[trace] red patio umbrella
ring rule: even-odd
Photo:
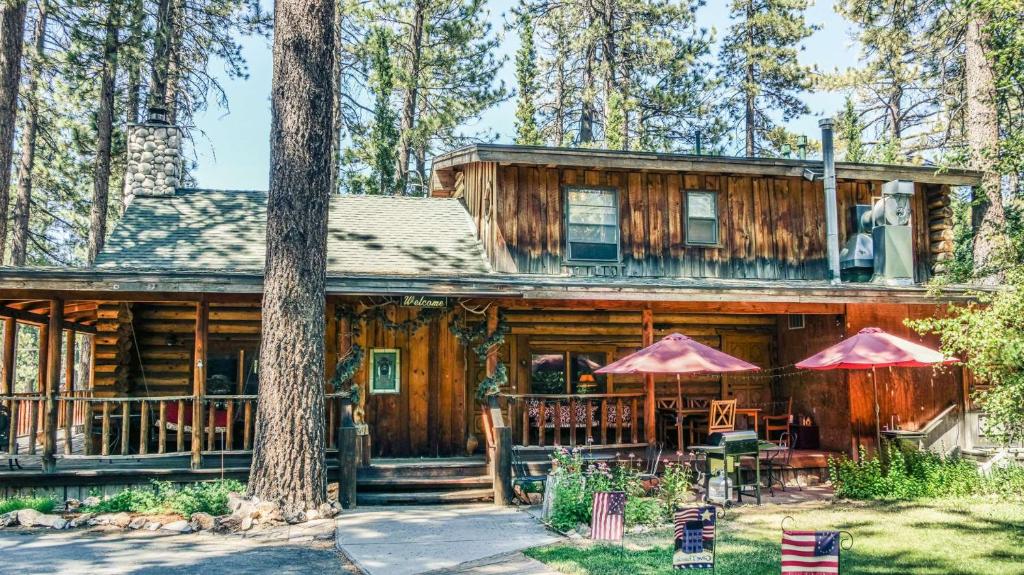
[[[677,409],[682,407],[680,374],[706,374],[751,371],[758,371],[760,367],[700,343],[682,334],[673,333],[645,348],[633,353],[595,371],[595,373],[610,374],[675,374],[677,382]]]
[[[856,335],[840,342],[794,365],[799,368],[813,370],[856,369],[871,369],[875,406],[877,446],[881,448],[880,423],[880,408],[878,398],[875,369],[879,367],[923,367],[935,365],[956,363],[958,359],[945,356],[940,352],[914,342],[889,334],[876,327],[869,327],[863,329]]]

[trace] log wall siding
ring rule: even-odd
[[[142,396],[187,395],[192,393],[193,361],[197,305],[191,302],[170,303],[113,303],[100,305],[97,327],[95,392],[97,396]],[[247,358],[255,358],[258,351],[261,325],[259,303],[210,303],[208,346],[208,357],[237,357],[239,350],[244,350]]]
[[[363,323],[361,333],[352,340],[365,350],[365,358],[354,379],[364,392],[361,398],[365,422],[369,424],[373,457],[442,456],[463,454],[466,448],[467,402],[471,396],[467,391],[465,349],[449,330],[452,315],[447,315],[409,334],[384,328],[374,322]],[[400,394],[369,394],[368,389],[370,351],[374,348],[395,348],[400,350]],[[420,309],[394,306],[388,306],[388,313],[391,321],[402,322],[415,316]]]
[[[560,274],[568,272],[571,264],[565,261],[564,187],[578,185],[606,186],[619,190],[621,274],[632,277],[700,277],[778,279],[825,279],[827,272],[822,183],[795,177],[763,177],[744,175],[597,170],[534,166],[498,165],[490,161],[465,165],[453,195],[462,197],[477,226],[495,271],[519,273]],[[948,187],[918,184],[912,207],[918,282],[929,279],[932,267],[953,247],[930,233],[948,211]],[[719,192],[719,246],[698,246],[686,244],[684,190],[707,190]],[[839,181],[838,190],[840,242],[847,240],[848,208],[856,203],[868,204],[881,193],[882,181]],[[572,273],[590,273],[588,268],[575,268]]]

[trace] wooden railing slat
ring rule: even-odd
[[[123,402],[121,409],[122,414],[121,425],[121,455],[129,455],[129,445],[131,425],[130,426],[131,418],[131,402]]]
[[[184,423],[185,411],[185,401],[179,398],[178,403],[176,439],[176,452],[184,452],[184,441],[185,427]]]
[[[147,401],[142,401],[140,405],[140,429],[139,450],[139,454],[148,454],[149,434],[149,406]]]
[[[36,446],[38,430],[39,408],[38,410],[39,404],[36,400],[29,400],[29,414],[28,445],[27,453],[31,455],[36,454]]]
[[[111,426],[110,421],[110,412],[112,403],[107,402],[103,402],[102,420],[101,443],[101,455],[105,456],[109,455]]]
[[[167,401],[159,401],[159,407],[158,440],[157,452],[162,455],[166,450],[167,430]]]

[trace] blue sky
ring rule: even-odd
[[[271,63],[270,40],[249,38],[243,41],[244,54],[249,63],[249,78],[245,80],[231,80],[221,76],[221,81],[228,95],[230,110],[213,107],[197,116],[194,134],[196,167],[194,174],[200,186],[219,189],[264,189],[268,187]],[[806,49],[801,58],[804,63],[828,71],[855,65],[858,49],[851,39],[849,24],[834,12],[832,0],[819,0],[808,10],[808,20],[823,27],[806,41]],[[843,94],[817,93],[805,96],[812,113],[787,123],[790,130],[816,136],[818,118],[832,115],[842,106]],[[509,142],[513,132],[514,100],[509,100],[485,114],[479,123],[498,132],[500,142]],[[717,38],[721,39],[728,27],[727,0],[709,0],[698,14],[698,25],[715,29]],[[513,33],[503,39],[502,50],[509,58],[500,76],[508,86],[514,87],[512,58],[519,43]],[[503,16],[517,0],[491,0],[489,4],[490,16],[496,30],[503,30]],[[215,61],[213,72],[221,72]]]

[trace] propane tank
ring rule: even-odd
[[[708,496],[708,501],[719,503],[724,505],[732,499],[732,483],[729,477],[722,471],[720,471],[709,481]]]

